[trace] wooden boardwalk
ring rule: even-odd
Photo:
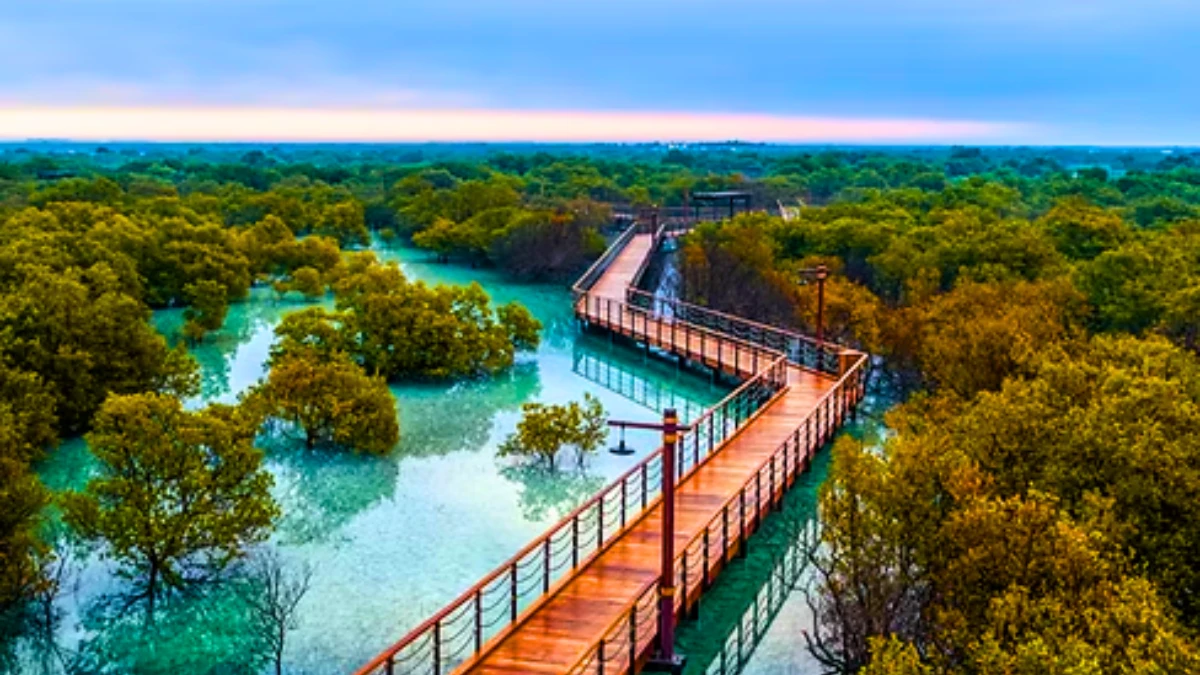
[[[831,358],[841,372],[828,373],[796,363],[786,352],[801,353],[797,347],[774,348],[803,338],[696,308],[686,312],[725,331],[680,319],[679,314],[631,304],[630,286],[640,276],[659,241],[654,233],[632,230],[598,263],[602,268],[576,298],[575,314],[588,328],[620,335],[643,346],[744,380],[735,392],[700,418],[678,446],[680,474],[676,497],[676,612],[684,617],[765,516],[859,401],[863,392],[865,355],[841,350]],[[656,481],[653,455],[448,608],[359,672],[363,673],[472,673],[501,674],[624,673],[638,670],[653,650],[656,637],[660,565],[661,499],[649,485]],[[570,566],[558,577],[560,541],[569,539]],[[488,632],[496,617],[486,608],[498,605],[505,616],[499,628]],[[537,576],[532,599],[525,600],[524,579]],[[446,635],[470,634],[461,652]],[[735,337],[734,333],[756,335],[756,341]]]

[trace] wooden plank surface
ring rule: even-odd
[[[660,573],[661,504],[628,529],[623,536],[582,569],[553,596],[546,599],[466,668],[466,672],[505,675],[520,673],[564,673],[586,655]],[[678,554],[716,518],[725,504],[754,479],[756,472],[808,418],[824,394],[835,385],[833,378],[794,366],[787,366],[788,386],[744,429],[736,435],[677,488],[675,541]],[[624,311],[619,319],[607,311],[596,311],[589,307],[577,307],[578,312],[593,323],[636,338],[645,338],[652,344],[746,377],[774,361],[766,350],[695,330],[682,331],[668,319],[640,316]],[[636,235],[592,289],[590,296],[621,301],[629,281],[651,251],[651,236]]]
[[[590,295],[619,300],[624,300],[626,290],[644,259],[651,255],[653,246],[653,237],[649,234],[635,234],[619,255],[610,265],[604,274],[589,291]]]

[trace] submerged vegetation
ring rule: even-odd
[[[569,446],[575,449],[577,462],[582,464],[588,456],[598,450],[608,436],[606,414],[599,400],[589,394],[585,394],[582,403],[573,401],[563,405],[535,403],[523,404],[522,417],[515,432],[505,440],[498,452],[499,457],[522,457],[529,458],[551,469],[555,468],[557,459],[563,448]]]
[[[821,499],[822,545],[811,554],[819,581],[809,592],[817,613],[809,644],[826,666],[843,672],[1195,671],[1200,620],[1200,361],[1200,156],[1178,152],[958,148],[838,152],[734,145],[687,149],[640,145],[515,154],[487,149],[169,149],[46,155],[6,152],[0,164],[0,566],[1,664],[77,545],[97,549],[125,573],[122,601],[89,609],[89,621],[145,631],[147,643],[104,636],[72,657],[78,672],[184,672],[189,666],[156,661],[149,640],[184,642],[189,623],[221,632],[221,621],[195,604],[196,588],[235,596],[252,583],[260,632],[235,673],[281,666],[284,636],[308,581],[266,563],[247,576],[245,560],[282,520],[256,440],[296,433],[295,444],[386,455],[402,433],[389,383],[495,377],[514,367],[519,352],[538,348],[542,326],[521,304],[495,304],[479,286],[428,286],[360,248],[404,239],[450,265],[490,266],[516,279],[564,280],[586,267],[634,207],[686,205],[696,191],[738,188],[769,210],[702,226],[683,240],[679,292],[692,302],[813,332],[818,308],[806,269],[822,263],[833,272],[825,287],[825,335],[869,349],[913,396],[888,418],[895,434],[877,448],[841,440]],[[268,373],[238,406],[193,407],[199,376],[188,351],[220,339],[226,316],[255,286],[331,303],[293,311],[278,325]],[[564,446],[591,453],[602,443],[604,410],[588,397],[583,403],[531,405],[502,451],[552,465]],[[56,495],[40,483],[34,468],[64,439],[89,433],[98,471],[81,491]],[[183,308],[186,344],[171,345],[148,322],[153,308]],[[541,514],[560,501],[530,489],[522,507]],[[599,486],[583,476],[569,490],[579,498]],[[221,661],[201,639],[195,659]],[[521,482],[530,466],[508,469]]]

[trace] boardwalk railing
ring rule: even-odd
[[[378,674],[444,675],[481,651],[489,640],[520,619],[523,611],[551,591],[573,571],[584,566],[650,509],[661,493],[662,448],[658,449],[484,578],[361,669],[359,675]],[[786,386],[786,361],[781,356],[691,423],[691,429],[680,437],[676,471],[681,480],[701,465],[722,443],[746,425],[753,415]]]
[[[785,355],[783,351],[673,317],[660,315],[650,310],[607,297],[585,294],[576,302],[577,315],[597,325],[646,345],[673,351],[692,360],[738,377],[751,377],[766,365]]]
[[[634,288],[626,290],[626,303],[659,316],[668,317],[690,324],[707,328],[787,355],[790,362],[800,366],[833,375],[839,375],[843,366],[840,357],[845,350],[838,344],[826,341],[821,342],[790,330],[768,325],[689,303],[659,296]]]
[[[750,534],[757,530],[765,514],[779,505],[786,489],[808,466],[813,456],[832,436],[861,397],[867,359],[864,354],[824,396],[788,438],[758,469],[736,494],[724,503],[720,511],[703,530],[692,538],[677,559],[675,569],[677,592],[674,608],[677,615],[684,615],[707,589],[715,576],[742,548]],[[646,583],[640,594],[608,628],[598,642],[588,650],[569,671],[569,675],[600,675],[632,672],[655,644],[657,636],[659,579]]]
[[[836,353],[834,345],[820,344],[797,334],[682,303],[662,301],[632,289],[626,301],[588,293],[637,234],[654,234],[654,244],[686,226],[635,223],[620,235],[606,253],[573,286],[576,314],[646,345],[685,351],[688,357],[744,380],[743,384],[693,422],[677,444],[677,472],[681,483],[788,387],[789,362],[829,372],[828,354]],[[660,497],[662,458],[659,448],[362,668],[355,675],[398,674],[445,675],[486,650],[490,641],[518,622],[541,599],[552,594],[650,510]],[[684,591],[678,596],[677,611],[687,607],[761,520],[765,508],[769,508],[864,394],[866,355],[852,351],[854,364],[840,363],[841,377],[796,430],[706,528],[684,548],[677,567]],[[634,662],[656,636],[657,580],[653,581],[572,672],[620,672],[613,664]]]

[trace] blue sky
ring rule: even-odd
[[[781,0],[507,0],[368,1],[210,0],[4,0],[0,32],[0,109],[149,107],[164,111],[210,107],[281,109],[575,111],[709,115],[764,115],[784,118],[953,121],[984,124],[976,131],[948,125],[945,139],[993,142],[1200,144],[1200,3],[1193,0]],[[753,139],[753,121],[733,117],[731,133]]]

